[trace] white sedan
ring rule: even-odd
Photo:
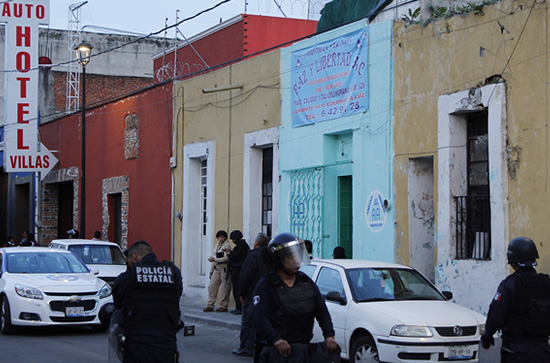
[[[81,239],[62,239],[51,241],[48,247],[68,250],[76,254],[92,271],[97,272],[96,276],[109,283],[112,287],[117,276],[127,270],[126,260],[121,249],[118,244],[107,241],[100,241]]]
[[[441,293],[425,278],[411,267],[395,264],[371,261],[342,259],[334,260],[314,260],[309,264],[301,269],[314,280],[325,297],[327,306],[331,315],[336,334],[335,338],[342,350],[342,357],[352,362],[431,362],[444,361],[479,362],[479,344],[480,336],[484,330],[485,316],[447,300],[453,297],[450,292]],[[316,323],[314,341],[322,341],[322,333]]]
[[[98,313],[103,305],[112,302],[111,287],[102,280],[96,277],[78,257],[71,252],[63,250],[37,247],[13,247],[9,248],[0,248],[0,302],[1,306],[0,325],[1,334],[12,334],[17,326],[70,325],[87,325],[101,329],[105,328],[99,320]]]

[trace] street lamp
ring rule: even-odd
[[[81,131],[81,174],[80,197],[81,204],[80,219],[80,234],[81,238],[85,238],[85,178],[86,144],[85,140],[86,132],[85,122],[86,100],[86,65],[89,63],[91,54],[92,46],[86,42],[82,42],[75,48],[77,60],[82,66],[82,93],[81,110],[82,114]]]

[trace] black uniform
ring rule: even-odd
[[[176,362],[177,344],[176,336],[180,319],[179,301],[182,293],[182,286],[181,271],[172,263],[167,261],[159,262],[153,252],[145,256],[115,280],[113,291],[113,297],[115,308],[122,310],[122,327],[127,340],[123,353],[123,362],[163,362]]]
[[[233,295],[236,305],[236,310],[242,310],[242,305],[239,296],[239,278],[242,267],[245,260],[250,250],[249,246],[244,239],[240,239],[242,240],[237,241],[235,246],[231,252],[229,256],[229,265],[231,280],[233,288]]]
[[[266,245],[250,251],[245,260],[242,267],[239,278],[239,288],[240,296],[246,299],[252,299],[255,287],[259,280],[273,270],[274,265],[269,251]]]
[[[255,287],[259,280],[273,270],[274,265],[269,251],[267,246],[264,246],[251,250],[248,254],[244,262],[239,279],[239,287],[240,295],[243,299],[241,325],[240,343],[239,350],[243,350],[249,353],[253,352],[255,348],[255,343],[256,333],[254,321],[254,311],[252,299]]]
[[[501,282],[494,298],[490,305],[486,323],[486,329],[482,341],[489,342],[496,330],[502,330],[502,339],[501,362],[531,362],[546,363],[550,362],[550,347],[548,343],[548,338],[550,334],[550,278],[546,275],[537,273],[533,267],[522,267]]]
[[[290,343],[309,343],[313,336],[314,317],[318,321],[325,338],[335,335],[330,315],[326,306],[324,299],[315,283],[306,275],[300,271],[296,276],[295,286],[288,287],[276,272],[272,272],[259,281],[254,292],[254,305],[256,326],[258,338],[266,344],[273,345],[278,339],[283,339]]]

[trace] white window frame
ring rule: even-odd
[[[208,282],[208,273],[200,274],[200,259],[206,259],[213,248],[213,237],[212,233],[214,220],[215,161],[216,147],[215,141],[208,142],[196,143],[184,146],[183,177],[184,188],[183,193],[182,216],[182,256],[181,256],[184,287],[188,288],[188,292],[206,298]],[[201,240],[202,228],[200,211],[201,195],[201,177],[200,173],[201,165],[200,161],[207,159],[207,233],[203,244],[198,248],[197,243]],[[191,290],[195,288],[199,289],[193,293]]]
[[[456,302],[470,307],[477,311],[482,311],[496,289],[496,285],[507,273],[506,268],[505,251],[508,240],[508,179],[506,149],[506,89],[504,84],[500,83],[440,96],[438,100],[438,147],[437,172],[438,176],[437,227],[437,256],[436,283],[439,288],[452,291]],[[455,223],[455,202],[453,196],[466,194],[466,124],[464,113],[484,110],[488,111],[489,161],[491,217],[491,260],[486,261],[474,260],[456,260]],[[494,276],[491,282],[486,280],[486,276]],[[472,297],[471,291],[479,292]]]
[[[266,147],[273,147],[273,165],[272,218],[272,234],[276,236],[278,225],[279,195],[279,127],[251,132],[244,135],[243,177],[243,234],[248,241],[253,242],[257,234],[262,231],[262,149]]]

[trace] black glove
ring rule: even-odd
[[[490,347],[490,346],[494,345],[494,339],[492,335],[491,336],[487,335],[482,335],[480,341],[481,344],[484,349],[489,349]]]

